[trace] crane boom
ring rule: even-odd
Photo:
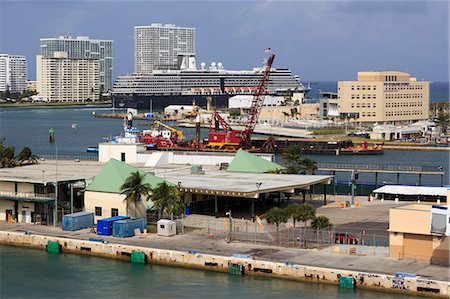
[[[178,130],[161,122],[157,120],[155,120],[154,123],[155,124],[159,126],[160,125],[177,134],[179,141],[182,141],[183,139],[183,132],[182,130]]]
[[[260,80],[257,88],[254,94],[250,109],[248,114],[248,118],[245,129],[242,135],[242,142],[244,146],[250,146],[250,139],[253,132],[256,126],[261,110],[267,90],[267,86],[269,82],[270,70],[275,56],[272,52],[269,57],[266,63],[262,72],[262,76]]]

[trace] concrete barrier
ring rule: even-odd
[[[243,265],[244,274],[304,281],[327,283],[339,285],[341,275],[355,278],[355,288],[368,288],[388,292],[393,292],[442,297],[448,298],[450,291],[450,283],[448,282],[416,278],[405,278],[388,275],[370,273],[299,265],[292,263],[280,263],[256,260],[248,258],[227,257],[223,256],[204,254],[196,252],[186,252],[110,243],[106,243],[57,237],[0,231],[0,244],[40,249],[45,250],[48,241],[58,242],[61,246],[61,252],[93,255],[118,259],[131,260],[132,253],[137,251],[145,254],[145,259],[149,263],[226,272],[229,272],[229,263]]]

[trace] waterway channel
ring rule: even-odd
[[[367,290],[361,290],[341,289],[335,285],[299,282],[250,276],[236,276],[228,274],[164,266],[135,264],[123,261],[105,259],[97,257],[69,254],[51,254],[41,250],[27,249],[5,246],[0,246],[0,298],[7,298],[218,298],[256,298],[260,299],[271,298],[375,298],[379,299],[392,298],[403,299],[411,296],[383,293]]]

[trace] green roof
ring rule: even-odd
[[[101,170],[87,187],[85,191],[92,191],[114,193],[121,193],[120,187],[125,181],[130,174],[137,171],[146,175],[143,183],[149,183],[153,189],[160,183],[164,181],[164,180],[153,175],[145,172],[136,168],[125,163],[112,158],[105,164]]]
[[[234,172],[243,172],[260,173],[264,173],[268,172],[272,170],[282,170],[286,168],[278,164],[264,159],[253,154],[247,152],[243,150],[238,150],[238,151],[228,167],[227,171]]]

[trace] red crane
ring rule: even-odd
[[[262,75],[256,90],[254,94],[250,109],[249,108],[248,119],[244,131],[232,129],[230,125],[221,117],[217,111],[214,111],[210,123],[210,131],[208,137],[208,142],[210,147],[217,148],[237,147],[239,146],[250,147],[251,136],[256,126],[263,104],[269,80],[270,71],[275,55],[271,53],[262,71]]]

